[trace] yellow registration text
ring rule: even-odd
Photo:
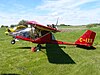
[[[88,38],[82,39],[84,38],[80,38],[79,41],[81,42],[92,43],[93,39]]]

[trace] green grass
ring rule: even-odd
[[[47,44],[45,49],[42,49],[42,51],[32,53],[30,48],[33,46],[35,46],[37,45],[29,42],[24,41],[20,41],[15,44],[16,45],[11,45],[10,42],[12,38],[9,36],[7,36],[3,33],[5,32],[5,28],[1,28],[0,31],[0,74],[11,74],[28,75],[100,75],[100,27],[96,28],[91,28],[91,30],[95,31],[97,34],[96,38],[93,45],[97,48],[94,50],[88,50],[80,48],[78,48],[74,46],[53,45]],[[73,42],[79,38],[79,36],[83,34],[85,30],[76,30],[78,31],[70,32],[66,32],[56,33],[55,36],[57,39],[68,42]],[[67,48],[64,48],[65,47]]]

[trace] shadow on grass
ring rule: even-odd
[[[21,74],[16,74],[12,73],[14,74],[8,73],[9,74],[4,73],[6,74],[0,74],[1,75],[19,75]]]
[[[18,47],[15,49],[31,49],[31,47]],[[60,46],[60,48],[67,48],[64,46]],[[46,49],[46,47],[41,47],[41,49]]]
[[[88,50],[95,50],[96,48],[92,46],[88,47],[80,45],[78,45],[75,47],[82,48]]]
[[[46,54],[48,58],[48,60],[50,63],[57,64],[75,64],[75,63],[72,58],[61,49],[62,48],[67,48],[64,46],[60,46],[57,44],[46,44],[46,47],[41,47],[41,49],[46,49]],[[16,49],[28,49],[28,50],[32,48],[30,47],[19,47]]]
[[[59,45],[55,44],[46,44],[46,49],[48,60],[50,63],[59,64],[75,64],[75,63],[71,57],[63,51]]]
[[[17,47],[19,48],[15,48],[18,49],[31,49],[31,47]]]

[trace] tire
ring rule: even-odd
[[[36,52],[36,47],[32,47],[31,50],[32,52]]]
[[[11,44],[15,44],[15,40],[13,40],[12,39]]]

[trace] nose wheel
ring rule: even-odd
[[[15,44],[15,40],[11,40],[11,44]]]

